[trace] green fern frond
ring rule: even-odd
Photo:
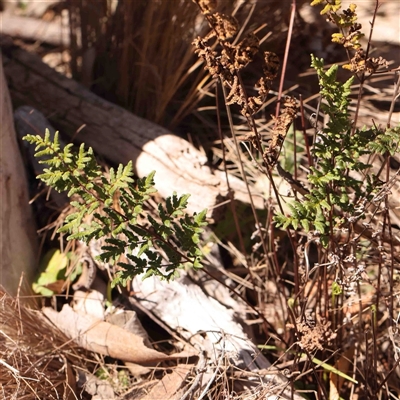
[[[112,285],[125,284],[137,274],[142,274],[146,277],[156,275],[164,279],[171,279],[177,276],[179,269],[188,264],[196,268],[201,268],[201,252],[198,246],[201,232],[206,224],[206,210],[191,217],[184,212],[190,195],[178,196],[175,192],[171,197],[166,199],[166,207],[159,206],[157,218],[143,212],[145,203],[156,190],[154,186],[154,172],[135,182],[133,178],[133,166],[131,161],[125,166],[121,165],[115,170],[111,168],[108,178],[104,176],[91,148],[86,149],[83,143],[76,154],[72,150],[72,145],[68,145],[61,149],[57,132],[52,141],[48,130],[44,136],[27,135],[24,139],[36,146],[36,157],[48,157],[40,161],[48,167],[37,177],[58,191],[68,191],[68,195],[76,200],[70,202],[76,211],[66,217],[64,226],[58,232],[69,232],[68,240],[77,239],[87,242],[94,239],[106,239],[98,259],[112,264],[117,263],[120,268]],[[122,255],[126,256],[134,265],[118,261]],[[138,224],[139,213],[144,221]]]

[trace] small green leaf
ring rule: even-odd
[[[306,219],[302,219],[300,222],[303,227],[307,233],[308,232],[310,231],[310,222]]]
[[[337,296],[341,294],[342,293],[342,289],[340,285],[336,282],[334,281],[332,284],[332,294],[333,296]]]
[[[357,381],[351,377],[332,366],[314,357],[311,358],[312,362],[317,365],[322,367],[323,369],[327,371],[335,374],[353,383],[358,384],[358,381]],[[309,359],[308,358],[306,354],[301,354],[300,360],[304,361]]]
[[[57,249],[52,249],[46,253],[41,262],[40,270],[41,272],[39,276],[32,286],[34,292],[40,294],[44,296],[52,296],[54,293],[54,291],[46,287],[47,286],[56,283],[57,281],[65,279],[65,274],[66,268],[68,264],[68,259],[66,255],[62,253]]]
[[[315,222],[314,220],[314,224],[317,231],[318,230],[320,234],[324,234],[325,232],[325,224],[321,221],[316,220]]]
[[[331,208],[331,206],[329,204],[326,199],[323,199],[320,203],[325,209],[330,210]]]

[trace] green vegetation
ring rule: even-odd
[[[277,225],[285,229],[290,225],[296,230],[301,226],[307,233],[313,228],[321,237],[321,241],[326,248],[330,239],[329,235],[341,228],[351,219],[353,224],[365,214],[360,212],[360,204],[363,204],[363,211],[373,200],[374,193],[378,193],[382,185],[374,174],[369,171],[372,165],[364,163],[361,157],[366,155],[370,156],[374,153],[383,155],[387,153],[393,155],[397,148],[400,138],[400,128],[380,130],[375,127],[359,129],[353,129],[349,111],[351,88],[354,78],[352,77],[344,83],[337,81],[336,76],[338,66],[334,65],[324,72],[323,60],[312,57],[312,65],[316,70],[319,78],[320,94],[325,101],[321,106],[321,110],[328,119],[327,126],[317,133],[312,153],[316,164],[311,166],[307,178],[310,190],[301,201],[294,201],[288,205],[291,211],[290,217],[279,213],[275,218]],[[357,179],[351,175],[356,172],[365,178]]]
[[[24,139],[36,146],[35,157],[48,157],[40,162],[48,166],[38,178],[57,191],[67,191],[75,211],[66,218],[64,226],[58,232],[69,232],[68,240],[77,239],[87,243],[93,239],[105,239],[99,259],[104,262],[113,264],[117,263],[121,268],[117,273],[112,285],[125,284],[137,274],[144,274],[144,278],[155,275],[165,279],[171,279],[178,274],[178,270],[186,264],[201,269],[201,252],[198,246],[202,229],[205,225],[206,210],[191,217],[184,213],[189,195],[178,196],[174,193],[166,202],[166,206],[158,205],[159,217],[158,221],[143,210],[144,203],[156,190],[154,186],[154,172],[145,178],[133,181],[132,162],[125,166],[120,165],[117,170],[110,169],[109,177],[105,177],[96,161],[91,148],[85,151],[85,145],[81,145],[77,154],[72,151],[72,143],[61,149],[57,133],[52,141],[48,130],[44,138],[39,135],[28,135]],[[124,254],[129,259],[130,263],[119,261]]]

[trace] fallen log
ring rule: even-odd
[[[178,194],[191,193],[188,210],[192,212],[209,208],[209,216],[215,218],[217,214],[214,209],[227,198],[227,186],[224,174],[220,171],[211,171],[207,164],[206,156],[188,142],[165,129],[153,123],[138,117],[118,106],[100,98],[76,82],[60,74],[46,65],[35,55],[9,44],[3,40],[1,44],[4,62],[4,69],[14,106],[27,105],[34,107],[43,113],[56,128],[71,138],[89,145],[99,154],[117,164],[133,160],[136,174],[141,177],[148,175],[151,171],[156,170],[156,186],[162,197],[167,197],[175,190]],[[229,181],[235,192],[235,198],[247,202],[249,198],[244,183],[232,176]],[[256,207],[263,208],[263,199],[257,195],[254,199]]]

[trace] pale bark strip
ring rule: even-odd
[[[35,18],[18,16],[19,15],[13,15],[9,13],[0,13],[0,34],[4,34],[29,40],[48,43],[57,46],[62,45],[67,48],[70,42],[69,37],[69,28],[67,25],[63,25],[60,21],[56,22],[50,22]]]
[[[23,163],[18,146],[14,126],[11,102],[3,72],[3,65],[0,55],[0,284],[10,295],[16,295],[22,272],[26,277],[24,288],[28,290],[36,268],[37,254],[37,240],[34,221],[29,204],[28,187]]]
[[[256,392],[266,387],[270,388],[267,395],[263,398],[267,400],[286,399],[301,400],[300,396],[291,392],[289,383],[285,377],[273,370],[270,363],[246,334],[242,325],[238,322],[234,311],[226,307],[203,292],[201,288],[182,273],[180,278],[170,282],[161,281],[158,277],[153,277],[143,280],[141,276],[135,277],[132,282],[132,290],[136,293],[137,299],[147,310],[165,323],[168,327],[177,332],[194,346],[206,354],[213,362],[208,368],[207,376],[204,380],[203,385],[213,380],[215,376],[226,368],[225,361],[234,366],[236,370],[252,372],[240,384],[250,391]]]

